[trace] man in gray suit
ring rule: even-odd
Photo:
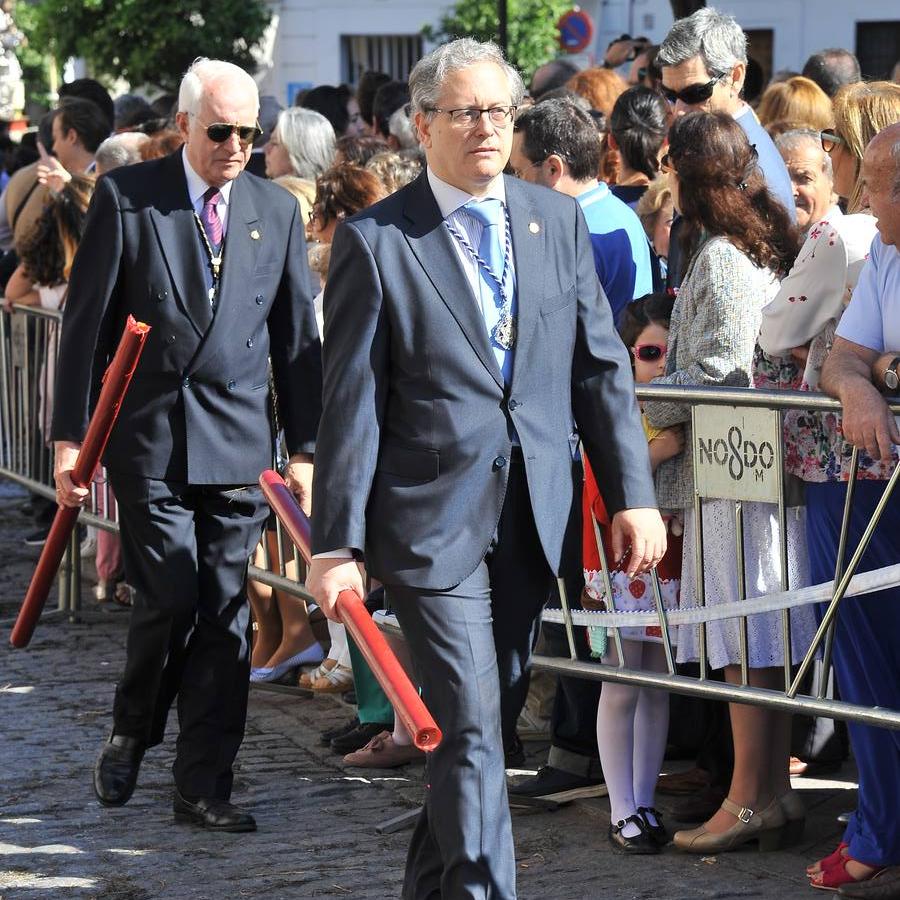
[[[445,735],[428,762],[428,795],[408,856],[404,898],[514,898],[515,863],[506,793],[502,734],[512,729],[527,689],[529,656],[539,617],[568,542],[580,540],[580,481],[575,458],[579,434],[601,479],[620,557],[630,545],[629,571],[645,570],[662,557],[665,548],[628,361],[598,281],[586,223],[574,199],[502,175],[510,154],[515,110],[523,95],[522,81],[494,45],[463,39],[439,48],[417,64],[410,77],[411,100],[428,170],[415,182],[340,226],[335,236],[324,306],[324,404],[313,489],[313,562],[307,584],[327,615],[334,617],[335,596],[345,588],[364,594],[357,561],[386,586],[387,597],[407,637],[425,700]]]

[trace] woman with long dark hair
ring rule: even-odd
[[[659,159],[664,149],[669,125],[670,111],[667,103],[661,94],[644,86],[635,86],[622,93],[616,101],[610,118],[608,139],[610,148],[619,151],[620,166],[616,184],[610,188],[612,193],[634,209],[650,183],[656,176],[659,170]]]
[[[785,209],[768,190],[755,153],[742,128],[730,115],[696,112],[675,121],[661,166],[668,172],[675,205],[685,220],[688,240],[695,249],[673,311],[665,375],[657,381],[677,385],[752,386],[754,351],[764,305],[773,299],[798,250],[798,234]],[[789,789],[790,717],[759,707],[730,704],[736,766],[729,791],[721,809],[703,826],[674,835],[676,847],[696,854],[726,851],[756,839],[763,848],[780,846],[790,822],[793,835],[803,826],[803,809]],[[780,590],[785,576],[793,589],[809,582],[802,515],[798,509],[787,516],[788,572],[782,573],[777,508],[774,504],[743,503],[746,594],[751,597]],[[698,523],[694,520],[690,411],[688,404],[655,402],[644,404],[646,417],[658,428],[682,424],[686,430],[685,451],[656,470],[658,500],[662,507],[684,509],[685,523],[682,589],[683,605],[698,605],[694,556]],[[735,502],[709,499],[703,503],[703,566],[706,604],[735,602],[741,597],[735,564],[736,540]],[[747,621],[749,682],[753,686],[780,689],[784,654],[778,613],[753,616]],[[727,683],[741,683],[741,631],[738,619],[723,619],[706,625],[709,665],[724,669]],[[800,661],[816,627],[810,607],[802,607],[791,615],[793,660]],[[699,658],[697,626],[683,626],[678,632],[678,659],[685,663]]]

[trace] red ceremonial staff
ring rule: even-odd
[[[416,746],[423,751],[433,751],[439,744],[442,736],[439,728],[423,703],[417,691],[358,596],[354,591],[344,591],[337,597],[336,608],[339,617],[356,643],[403,725],[412,736]],[[272,470],[265,470],[258,479],[268,502],[308,565],[311,560],[311,529],[309,520],[280,476]]]
[[[150,326],[137,321],[129,314],[124,332],[116,352],[103,377],[102,389],[71,475],[73,484],[79,488],[89,485],[104,450],[127,389],[140,357]],[[11,645],[18,648],[28,646],[80,511],[79,507],[58,507],[56,514],[10,638]]]

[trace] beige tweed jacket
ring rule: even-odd
[[[752,365],[763,309],[776,295],[779,283],[772,271],[755,265],[750,258],[724,237],[712,237],[703,244],[693,257],[674,305],[669,334],[666,373],[653,383],[689,386],[752,387]],[[690,405],[670,402],[646,402],[643,409],[651,424],[660,428],[680,424],[685,428],[685,451],[660,464],[655,473],[657,497],[660,508],[685,508],[693,504],[693,462],[690,426]]]

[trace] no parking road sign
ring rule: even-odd
[[[570,53],[579,53],[585,50],[590,44],[594,36],[594,24],[589,14],[577,7],[576,7],[561,16],[557,24],[560,34],[560,46],[563,51]]]

